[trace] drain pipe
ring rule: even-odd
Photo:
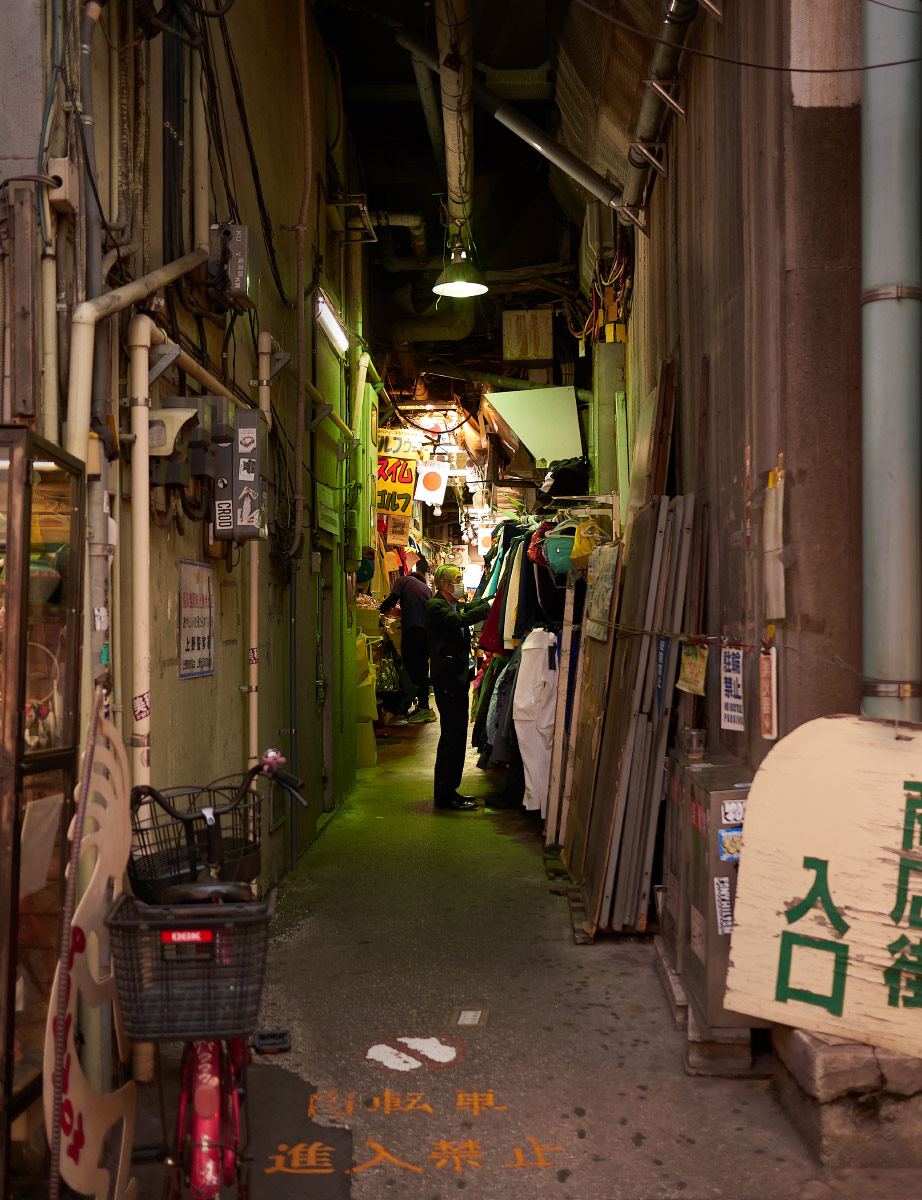
[[[304,496],[303,469],[303,445],[306,423],[306,328],[305,297],[306,277],[305,266],[306,238],[309,218],[312,175],[312,151],[309,63],[309,58],[305,4],[301,2],[298,6],[298,19],[302,106],[304,167],[300,208],[296,231],[296,245],[297,365],[298,377],[296,425],[294,440],[293,532],[291,544],[287,552],[289,560],[295,558],[301,546],[303,534]],[[292,813],[296,812],[296,803],[292,798]]]
[[[410,233],[412,248],[418,265],[424,267],[428,266],[428,257],[426,241],[425,223],[423,217],[417,214],[382,212],[373,212],[369,214],[372,224],[381,227],[395,226],[407,228]]]
[[[668,82],[675,79],[676,68],[685,43],[688,30],[698,11],[698,0],[667,0],[664,19],[658,35],[659,39],[652,56],[647,78]],[[632,143],[647,143],[656,140],[667,105],[661,94],[651,87],[646,87]],[[651,168],[650,161],[632,144],[628,153],[628,165],[621,202],[625,208],[635,208],[641,205],[648,175]],[[628,223],[630,218],[622,216],[623,222]]]
[[[473,207],[473,34],[468,0],[436,0],[435,11],[445,150],[446,176],[446,196],[448,216],[467,246],[470,242],[469,223]]]
[[[439,177],[444,180],[445,176],[445,146],[442,117],[432,78],[432,74],[428,66],[419,58],[412,56],[411,60],[428,133],[432,148]]]
[[[248,768],[257,761],[260,753],[259,736],[259,538],[254,538],[249,543],[249,595],[248,682],[247,686],[248,708]],[[270,389],[272,338],[268,332],[262,330],[257,338],[258,380],[258,408],[265,416],[267,429],[271,427]]]
[[[452,301],[450,310],[438,311],[436,306],[417,318],[395,322],[391,327],[391,336],[396,343],[420,341],[461,341],[468,337],[473,329],[475,321],[475,307],[472,299],[458,299]]]
[[[155,292],[206,262],[208,255],[207,250],[202,247],[132,282],[82,303],[73,311],[69,365],[66,449],[82,462],[86,462],[91,413],[94,331],[99,321],[146,299]]]
[[[862,80],[862,299],[863,521],[863,712],[869,716],[902,721],[922,721],[922,628],[917,599],[922,585],[922,427],[919,398],[922,387],[922,247],[920,243],[922,130],[922,25],[918,12],[866,3],[863,11],[863,60],[866,67]],[[897,66],[879,67],[877,63],[910,60]]]
[[[618,207],[622,202],[621,190],[568,150],[554,138],[508,103],[475,80],[473,84],[473,96],[476,103],[517,136],[528,143],[533,149],[557,166],[594,196],[611,207]],[[435,72],[439,71],[439,57],[423,42],[407,30],[401,29],[396,35],[396,42]]]

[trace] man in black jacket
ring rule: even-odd
[[[436,808],[470,812],[476,808],[475,800],[457,793],[462,777],[466,751],[469,708],[469,681],[470,627],[484,621],[490,610],[490,601],[463,604],[464,591],[459,568],[451,564],[437,568],[434,578],[434,596],[427,604],[426,619],[430,658],[430,677],[441,721],[434,776],[434,802]]]

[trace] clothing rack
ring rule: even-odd
[[[620,534],[620,498],[617,490],[606,494],[579,496],[560,496],[552,498],[544,507],[557,509],[558,515],[571,517],[582,516],[590,517],[605,516],[611,519],[613,539]],[[533,514],[539,516],[543,514]]]

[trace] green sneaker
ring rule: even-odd
[[[428,723],[436,720],[436,714],[429,708],[415,710],[408,718],[408,723]]]

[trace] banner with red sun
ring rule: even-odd
[[[450,468],[450,462],[438,460],[425,460],[417,463],[417,479],[414,499],[432,505],[440,505],[444,499]]]

